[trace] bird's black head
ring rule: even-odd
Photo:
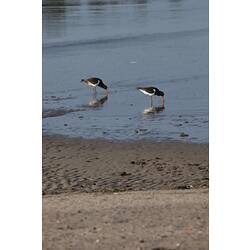
[[[160,91],[159,89],[155,88],[156,92],[155,91],[155,95],[160,96],[164,96],[165,95],[164,92]]]
[[[104,81],[102,81],[97,85],[100,87],[106,90],[107,90],[108,87],[102,82]]]

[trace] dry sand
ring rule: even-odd
[[[208,249],[208,197],[207,190],[165,191],[146,191],[126,192],[114,194],[90,194],[58,195],[48,196],[43,199],[43,249],[59,250],[60,249],[70,250],[95,249],[150,249],[155,250],[188,249],[193,250],[204,249]]]
[[[171,142],[152,142],[148,141],[126,142],[119,142],[100,140],[67,139],[59,136],[45,136],[43,140],[43,250],[72,249],[72,250],[89,249],[166,249],[208,249],[208,145]]]

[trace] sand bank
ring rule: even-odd
[[[68,139],[60,136],[45,136],[43,139],[43,195],[78,192],[110,192],[148,190],[152,190],[165,189],[163,190],[208,188],[208,144],[196,144],[173,142],[158,142],[148,141],[120,142],[101,140]]]

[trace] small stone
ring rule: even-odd
[[[129,163],[134,164],[135,164],[135,161],[132,161]]]
[[[190,189],[194,187],[191,185],[181,185],[183,186],[178,186],[177,189]]]
[[[68,126],[67,122],[66,124],[65,122],[64,126]]]
[[[131,174],[124,171],[125,172],[123,172],[119,175],[124,176],[131,175]]]
[[[184,133],[183,131],[180,135],[180,137],[188,137],[189,135]]]

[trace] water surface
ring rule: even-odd
[[[88,138],[103,138],[125,140],[147,138],[161,140],[170,139],[197,142],[208,142],[208,0],[65,0],[43,0],[43,133],[58,134]],[[155,112],[146,112],[150,106],[150,98],[137,91],[136,86],[155,86],[162,90],[166,93],[166,106],[164,110],[156,107]],[[97,100],[93,100],[92,90],[80,84],[80,79],[98,75],[110,87],[110,94],[108,98],[103,98],[103,89],[98,89]],[[161,98],[154,98],[154,105],[160,108]]]

